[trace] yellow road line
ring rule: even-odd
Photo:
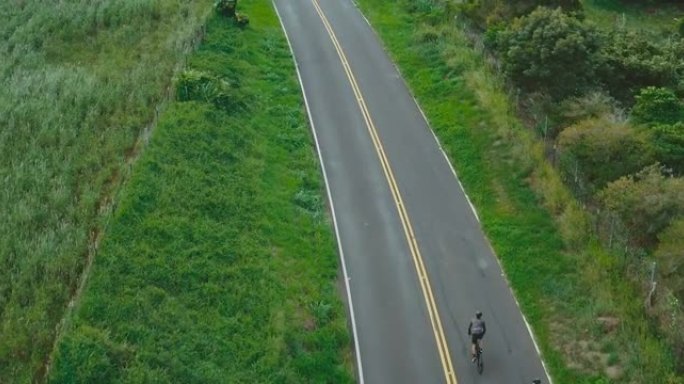
[[[317,0],[311,0],[328,33],[337,52],[355,96],[375,148],[388,183],[402,223],[403,228],[416,269],[428,311],[432,328],[447,384],[458,384],[452,364],[446,339],[430,284],[427,272],[404,204],[389,162],[362,94],[343,50],[327,18],[320,7]]]

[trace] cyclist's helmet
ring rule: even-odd
[[[477,319],[480,319],[482,315],[482,312],[478,310],[475,314]]]

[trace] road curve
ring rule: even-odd
[[[345,271],[356,346],[359,383],[482,383],[529,384],[534,377],[546,378],[544,368],[529,331],[460,183],[405,85],[372,30],[351,0],[273,0],[293,51],[325,175]],[[475,309],[483,310],[487,326],[484,374],[478,375],[469,360],[467,324]]]

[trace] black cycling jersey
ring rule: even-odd
[[[486,328],[485,321],[481,319],[474,318],[471,321],[468,328],[468,334],[471,335],[479,335],[483,336],[486,332]]]

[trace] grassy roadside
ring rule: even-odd
[[[155,110],[163,101],[173,73],[197,38],[212,1],[151,0],[51,1],[0,1],[0,210],[2,217],[0,221],[0,383],[27,383],[40,380],[60,322],[67,306],[77,289],[82,274],[109,211],[110,201],[126,172],[128,162],[135,154],[138,137],[155,120]]]
[[[381,37],[420,103],[444,147],[453,161],[460,178],[481,215],[485,231],[492,242],[524,311],[533,327],[555,383],[658,382],[675,382],[672,360],[666,345],[653,335],[634,287],[610,271],[617,267],[614,257],[594,244],[588,235],[587,227],[590,221],[570,195],[553,169],[545,160],[543,145],[515,118],[501,80],[489,71],[484,58],[471,47],[463,31],[451,17],[441,17],[429,12],[432,2],[418,2],[410,14],[402,4],[373,0],[357,0]]]
[[[98,255],[84,296],[59,345],[50,383],[89,382],[201,383],[240,382],[261,383],[352,382],[349,342],[344,311],[336,290],[337,258],[330,224],[322,197],[322,186],[290,53],[269,1],[243,0],[239,6],[252,23],[244,30],[221,18],[210,19],[203,44],[189,59],[189,68],[230,81],[235,108],[228,111],[203,101],[172,102],[164,113],[121,196]]]

